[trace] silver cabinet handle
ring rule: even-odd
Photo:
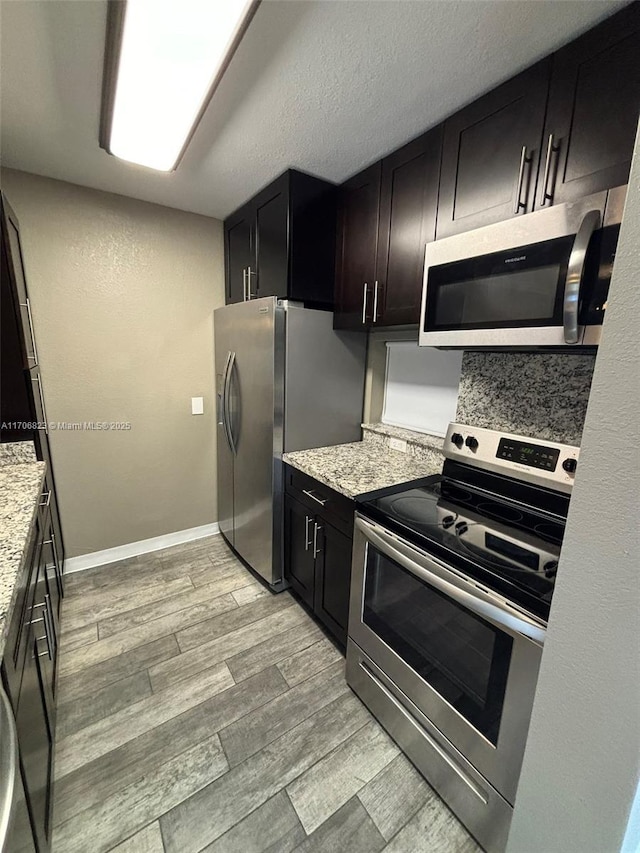
[[[546,633],[545,626],[520,611],[493,593],[454,573],[444,564],[424,553],[418,551],[408,544],[375,525],[357,516],[354,527],[362,532],[369,544],[415,576],[471,612],[483,618],[509,634],[518,634],[526,637],[543,646]]]
[[[313,519],[305,515],[305,551],[308,551],[312,543],[309,537],[309,526]]]
[[[568,264],[564,295],[563,312],[564,340],[566,344],[575,344],[579,342],[580,330],[578,324],[578,318],[581,286],[588,247],[591,237],[600,224],[600,211],[592,210],[586,213],[576,234]]]
[[[9,700],[4,690],[0,684],[0,730],[2,734],[0,741],[0,849],[4,850],[8,839],[12,815],[18,769],[18,748],[17,735],[14,716]]]
[[[367,301],[368,289],[368,285],[365,281],[364,286],[363,298],[362,319],[362,325],[366,324],[366,313]]]
[[[41,507],[47,507],[50,505],[51,495],[51,490],[42,493],[41,498],[45,500],[38,505]],[[47,544],[49,543],[44,543]]]
[[[250,265],[247,269],[247,299],[250,300],[254,299],[258,294],[252,294],[251,289],[251,275],[257,276],[257,272],[253,272]]]
[[[542,191],[540,201],[542,207],[548,202],[552,202],[553,198],[553,189],[549,191],[549,179],[551,175],[551,162],[554,154],[559,154],[560,146],[555,146],[554,134],[550,132],[548,140],[546,155],[544,172],[542,184]]]
[[[29,297],[26,297],[26,303],[20,303],[20,306],[27,309],[29,328],[33,352],[33,356],[27,356],[28,359],[34,362],[34,366],[38,364],[38,357],[33,326],[32,315]]]
[[[247,269],[243,268],[242,272],[243,278],[243,301],[247,301],[248,298],[247,293],[247,274],[246,276]]]
[[[320,526],[316,523],[314,523],[313,548],[313,555],[314,561],[322,549],[317,547],[317,542],[318,532],[322,530],[322,526]]]
[[[45,432],[48,436],[48,422],[45,405],[42,387],[41,379],[38,373],[35,378],[32,378],[32,382],[36,382],[38,386],[41,405],[43,415],[43,419],[45,426]]]
[[[46,592],[45,596],[46,606],[44,613],[48,620],[49,629],[48,634],[51,637],[53,650],[54,654],[57,647],[57,636],[50,594]]]
[[[524,178],[525,166],[532,163],[532,156],[527,157],[527,146],[522,147],[519,169],[518,178],[514,208],[514,214],[518,214],[522,210],[526,210],[527,204],[521,200]]]
[[[374,288],[373,311],[373,323],[376,323],[378,319],[378,298],[379,284],[377,280],[374,283]]]
[[[303,494],[304,494],[322,506],[323,506],[327,503],[327,499],[323,499],[319,498],[315,495],[314,495],[312,490],[303,490]]]

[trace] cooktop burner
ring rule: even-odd
[[[564,520],[539,506],[516,501],[514,496],[506,497],[466,483],[460,484],[443,474],[383,490],[360,499],[358,511],[378,521],[420,547],[486,582],[489,575],[495,588],[508,592],[510,597],[546,618],[555,580],[555,574],[564,528]]]

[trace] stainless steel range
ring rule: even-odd
[[[571,490],[579,456],[579,448],[451,423],[444,443],[446,460],[441,474],[361,497],[355,523],[347,667],[347,681],[487,851],[503,851],[506,844],[527,735]]]

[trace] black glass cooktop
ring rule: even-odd
[[[397,533],[422,549],[479,580],[529,610],[546,619],[549,611],[564,530],[565,515],[550,511],[544,504],[549,503],[556,512],[568,503],[556,502],[541,490],[528,487],[520,488],[510,497],[441,475],[431,477],[365,495],[358,499],[358,511]],[[497,477],[490,477],[487,482],[495,488]]]

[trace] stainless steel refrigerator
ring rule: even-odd
[[[285,587],[283,563],[283,453],[358,440],[360,436],[366,355],[366,335],[332,330],[333,314],[270,297],[225,306],[214,312],[214,335],[217,409],[217,455],[218,515],[221,534],[245,562],[277,591]]]

